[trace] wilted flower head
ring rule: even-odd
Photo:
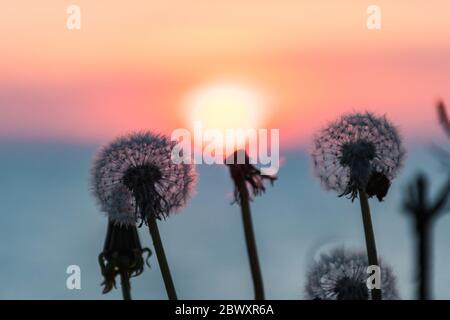
[[[92,172],[92,183],[93,191],[103,211],[108,215],[110,219],[119,224],[133,225],[138,221],[144,222],[149,215],[153,215],[157,219],[165,218],[172,212],[185,205],[195,185],[195,170],[193,165],[185,164],[175,164],[170,157],[174,143],[164,136],[146,132],[144,133],[136,133],[120,137],[100,151],[93,165]]]
[[[381,201],[387,193],[391,182],[396,176],[402,164],[405,153],[397,129],[384,117],[378,117],[369,112],[346,114],[337,121],[332,123],[325,128],[315,137],[313,154],[314,168],[323,185],[328,189],[337,191],[342,195],[350,195],[353,200],[359,189],[365,190],[370,197],[375,196]]]
[[[99,262],[104,281],[102,284],[104,286],[103,293],[107,293],[116,287],[116,276],[120,276],[127,279],[140,275],[144,269],[144,260],[143,256],[147,251],[147,261],[151,254],[149,248],[142,248],[136,226],[123,226],[109,221],[108,228],[103,251],[99,256]]]
[[[230,174],[235,185],[234,194],[235,202],[240,203],[242,196],[252,200],[251,196],[256,196],[260,195],[265,192],[264,180],[269,180],[272,185],[277,178],[274,176],[262,175],[259,169],[250,163],[250,158],[244,150],[237,150],[225,160],[230,169]],[[248,190],[249,186],[251,189],[251,195]]]
[[[366,271],[368,266],[367,255],[362,251],[352,251],[341,248],[336,248],[328,254],[322,254],[318,260],[313,263],[308,272],[307,277],[307,282],[305,287],[306,297],[310,299],[335,300],[369,300],[370,296],[370,291],[366,284],[369,275]],[[383,295],[383,299],[390,300],[399,299],[396,287],[396,279],[391,268],[380,261],[381,277],[381,288]]]

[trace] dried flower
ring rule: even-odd
[[[338,191],[341,195],[349,195],[353,200],[357,195],[359,189],[365,190],[369,197],[376,196],[381,201],[387,193],[391,182],[396,176],[402,164],[405,154],[400,137],[395,127],[384,117],[378,117],[369,112],[346,114],[337,121],[332,123],[325,128],[315,137],[313,154],[314,168],[317,175],[326,189]]]
[[[116,276],[120,275],[122,283],[123,291],[128,291],[126,294],[130,296],[129,289],[129,278],[138,276],[143,272],[144,266],[144,261],[143,257],[144,253],[148,252],[147,261],[147,265],[149,266],[148,262],[151,252],[148,248],[142,248],[136,226],[125,226],[119,225],[113,222],[109,221],[103,252],[99,256],[99,262],[104,281],[102,284],[104,286],[103,293],[107,293],[116,287]]]
[[[167,137],[148,132],[127,135],[117,139],[100,151],[94,163],[92,170],[92,183],[93,191],[103,211],[108,215],[110,219],[119,224],[133,225],[138,221],[145,222],[150,214],[157,219],[165,218],[172,212],[185,205],[195,185],[195,171],[193,165],[183,164],[174,164],[171,159],[171,152],[174,145]]]
[[[252,201],[252,197],[259,196],[265,192],[264,180],[268,180],[273,186],[273,182],[278,178],[275,176],[262,175],[259,169],[250,163],[250,160],[247,154],[244,150],[236,150],[226,161],[226,162],[230,170],[230,174],[235,185],[234,194],[234,199],[236,203],[240,203],[242,196],[247,197]],[[239,163],[239,160],[242,155],[243,163]],[[247,191],[251,188],[251,194]],[[242,181],[242,188],[239,186]],[[246,193],[244,195],[240,193]],[[233,162],[229,164],[228,162]]]
[[[235,202],[240,204],[243,221],[245,238],[254,288],[255,296],[256,300],[265,300],[263,280],[257,252],[256,243],[251,215],[250,202],[252,199],[249,189],[251,188],[251,192],[253,196],[258,196],[265,192],[264,180],[267,179],[273,184],[277,177],[272,176],[266,176],[261,174],[260,170],[250,163],[250,159],[244,150],[238,150],[228,157],[226,162],[230,170],[230,174],[234,184],[234,192]]]
[[[342,248],[336,248],[328,254],[322,254],[318,261],[314,262],[307,273],[307,281],[305,289],[307,299],[336,300],[369,300],[371,294],[366,284],[369,275],[366,271],[368,266],[366,254],[362,251],[353,251]],[[396,287],[396,279],[391,268],[383,263],[380,263],[381,275],[381,286],[383,289],[383,298],[389,300],[399,299],[398,293]]]

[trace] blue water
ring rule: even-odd
[[[99,211],[89,191],[89,176],[90,162],[98,146],[49,143],[2,142],[0,148],[0,299],[121,299],[120,289],[102,296],[100,284],[102,280],[96,258],[102,249],[106,228],[106,219]],[[344,244],[349,247],[364,248],[364,237],[358,204],[322,190],[316,178],[312,175],[308,155],[300,150],[283,154],[286,160],[279,173],[279,179],[273,188],[269,187],[267,193],[252,204],[254,224],[267,297],[275,299],[302,299],[307,265],[318,252],[334,245]],[[232,187],[226,167],[198,165],[199,179],[197,193],[186,209],[159,225],[179,297],[189,299],[252,299],[253,293],[245,248],[239,207],[231,204]],[[398,180],[396,180],[386,201],[382,203],[372,202],[373,220],[379,253],[395,270],[402,299],[414,298],[414,241],[411,222],[401,211],[401,196],[406,184],[418,169],[428,172],[435,187],[443,181],[443,172],[427,147],[414,147]],[[434,298],[450,298],[450,275],[447,271],[450,264],[450,213],[437,220],[434,239]],[[166,295],[156,259],[152,257],[152,269],[147,269],[140,277],[132,279],[132,292],[135,299],[165,299]],[[73,264],[81,266],[81,290],[67,290],[66,285],[66,267]],[[140,231],[142,244],[151,246],[150,237],[143,227]]]

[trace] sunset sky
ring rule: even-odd
[[[409,140],[423,140],[436,131],[434,105],[439,96],[450,101],[450,22],[448,18],[450,4],[447,0],[419,1],[376,1],[382,12],[382,30],[368,30],[366,25],[368,1],[222,1],[200,0],[192,2],[176,1],[134,1],[132,7],[123,1],[44,1],[34,2],[18,0],[0,5],[0,138],[89,142],[103,142],[120,133],[138,129],[149,129],[170,133],[174,128],[191,126],[193,110],[186,101],[201,88],[225,85],[257,92],[264,104],[251,106],[260,109],[258,127],[280,129],[283,147],[292,147],[308,142],[313,131],[342,112],[365,109],[388,114]],[[81,30],[67,30],[66,25],[66,7],[75,3],[81,7]],[[216,117],[227,114],[226,107]]]

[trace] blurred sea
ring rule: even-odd
[[[98,146],[55,143],[27,142],[0,142],[0,279],[0,299],[121,299],[120,289],[103,296],[100,289],[101,278],[97,257],[102,248],[106,229],[106,219],[99,211],[89,191],[89,177],[90,163]],[[364,248],[364,239],[359,204],[322,190],[317,179],[313,176],[308,153],[300,150],[281,153],[285,160],[274,187],[269,187],[266,194],[252,203],[253,218],[267,299],[302,299],[306,270],[309,262],[319,253],[335,245]],[[251,299],[253,294],[245,247],[239,207],[231,204],[232,185],[226,167],[200,165],[198,169],[199,177],[197,193],[186,209],[159,224],[161,233],[179,297],[189,299]],[[430,175],[434,187],[441,184],[445,175],[427,146],[410,148],[405,167],[395,182],[385,202],[371,201],[373,220],[379,253],[395,270],[401,295],[404,299],[414,298],[414,246],[411,221],[401,212],[401,195],[407,183],[420,168]],[[434,230],[434,298],[450,299],[450,275],[447,271],[450,265],[450,213],[440,218]],[[165,292],[156,257],[151,257],[152,270],[147,268],[141,276],[132,279],[132,294],[135,299],[166,299]],[[73,264],[81,266],[81,290],[67,290],[66,285],[66,267]],[[150,237],[144,226],[140,231],[142,244],[151,247]]]

